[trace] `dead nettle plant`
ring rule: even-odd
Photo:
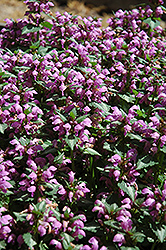
[[[161,0],[156,5],[152,4],[128,11],[118,10],[112,18],[108,19],[108,28],[102,28],[101,20],[92,17],[84,18],[66,13],[53,15],[50,10],[53,4],[45,0],[26,0],[27,9],[26,18],[15,21],[7,19],[5,28],[1,30],[0,41],[0,195],[0,249],[33,249],[37,250],[56,249],[104,250],[108,249],[137,250],[147,249],[156,250],[166,249],[166,177],[165,173],[166,157],[166,63],[165,54],[166,48],[165,31],[160,25],[161,17],[166,10]],[[43,13],[49,18],[44,18]]]

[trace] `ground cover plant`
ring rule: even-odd
[[[162,2],[139,7],[129,11],[118,10],[113,17],[109,19],[107,28],[101,28],[101,19],[91,18],[83,18],[66,13],[53,15],[50,10],[52,3],[44,0],[26,0],[27,9],[26,18],[15,21],[6,19],[6,27],[1,31],[0,42],[0,192],[0,249],[26,249],[45,250],[50,249],[111,250],[120,249],[124,250],[159,249],[166,249],[166,176],[165,172],[166,158],[166,67],[165,50],[166,46],[165,31],[160,25],[160,19],[165,9]]]

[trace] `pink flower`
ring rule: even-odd
[[[118,181],[120,176],[120,171],[119,170],[115,170],[113,173],[114,176],[116,181]]]
[[[95,237],[93,237],[89,239],[91,240],[87,241],[92,244],[92,248],[90,249],[94,250],[98,250],[99,247],[98,242]]]
[[[85,118],[80,124],[80,125],[86,127],[84,126],[91,127],[92,122],[89,118]]]
[[[50,242],[50,245],[55,245],[57,247],[55,248],[59,250],[63,249],[61,243],[58,241],[54,239],[53,238]]]
[[[126,242],[125,239],[124,235],[118,233],[118,234],[115,235],[113,239],[113,242],[118,242],[118,246],[120,246],[124,243]]]
[[[36,190],[36,186],[32,186],[27,189],[29,191],[27,192],[34,193]]]
[[[46,228],[45,228],[41,225],[38,226],[38,230],[39,232],[41,237],[45,235],[46,233]]]
[[[67,174],[69,175],[69,179],[70,183],[73,183],[74,179],[74,177],[75,173],[72,171],[71,171]]]
[[[118,165],[121,161],[121,157],[117,154],[113,155],[110,159],[107,160],[111,162],[112,162],[114,166],[118,166]]]

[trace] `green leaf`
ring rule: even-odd
[[[134,139],[139,141],[143,139],[142,138],[141,136],[137,134],[127,133],[127,135],[130,139]]]
[[[53,26],[50,22],[46,21],[41,23],[42,26],[47,28],[51,30]]]
[[[32,49],[35,49],[39,47],[40,43],[40,40],[34,43],[31,43],[33,44],[29,47]],[[27,66],[27,68],[28,68],[28,67]]]
[[[155,234],[158,238],[161,243],[163,243],[165,241],[166,237],[166,225],[163,225],[160,229],[154,230],[152,229]]]
[[[166,153],[166,146],[164,146],[160,148],[160,152],[161,151],[165,153]]]
[[[54,158],[54,162],[57,164],[61,164],[63,161],[63,159],[64,153],[63,153],[59,155]]]
[[[0,124],[0,133],[4,134],[5,129],[9,126],[8,125],[4,123],[5,124]]]
[[[36,205],[37,209],[41,212],[44,212],[46,207],[46,203],[44,199],[43,201],[42,201]]]
[[[37,27],[30,24],[29,24],[22,29],[22,34],[25,34],[37,32],[42,29],[40,28],[42,27]]]
[[[48,140],[44,141],[44,143],[42,145],[42,147],[44,150],[48,147],[52,147],[52,142],[49,140]]]
[[[118,226],[116,221],[112,220],[107,220],[109,221],[104,221],[104,224],[111,227],[111,228],[118,229],[119,229],[119,226]]]
[[[78,216],[74,216],[74,217],[70,219],[70,223],[72,223],[77,220],[80,219],[82,219],[80,218],[84,216],[82,215],[76,215]]]
[[[82,245],[77,245],[75,247],[74,245],[74,250],[80,250],[80,248],[84,245],[80,244]],[[73,249],[73,248],[72,246],[71,250]]]
[[[73,108],[70,113],[70,115],[74,120],[77,115],[77,113],[76,108]]]
[[[57,220],[60,221],[61,221],[61,215],[58,211],[54,209],[53,211],[52,209],[52,211],[56,217]]]
[[[56,149],[51,147],[52,148],[48,148],[43,151],[40,155],[43,155],[41,156],[49,154],[52,153],[50,154],[55,154],[57,150]],[[43,145],[42,144],[42,146],[43,146]]]
[[[62,243],[65,250],[68,250],[70,246],[69,245],[65,239],[63,239]]]
[[[147,115],[140,110],[138,110],[136,111],[139,116],[145,118],[146,118]]]
[[[95,150],[91,148],[86,148],[84,152],[82,153],[87,154],[93,155],[102,156],[102,155]]]
[[[20,144],[23,146],[27,146],[30,142],[30,141],[27,137],[26,139],[22,137],[20,139]]]
[[[23,233],[23,237],[25,244],[31,249],[29,250],[33,250],[33,246],[35,246],[37,244],[33,239],[31,234],[29,233],[25,233],[24,235]]]
[[[20,70],[25,72],[26,71],[30,69],[30,67],[24,66],[19,67],[21,66],[16,66],[12,69],[18,73]]]
[[[74,150],[74,146],[75,146],[78,140],[78,138],[76,137],[73,139],[69,139],[67,136],[65,140],[67,144],[71,149],[73,151]]]
[[[111,212],[116,212],[118,207],[119,206],[115,203],[111,204],[111,205],[105,202],[104,203],[105,207],[110,215]]]
[[[53,190],[51,191],[49,191],[49,195],[53,195],[57,194],[60,184],[46,183],[44,184],[49,188]]]
[[[11,77],[16,78],[18,77],[13,74],[9,72],[5,72],[2,76],[2,78],[8,78]],[[2,71],[2,73],[3,73],[3,72]]]
[[[39,249],[41,250],[45,250],[49,248],[48,247],[45,243],[44,244],[42,240],[39,245]]]
[[[38,53],[43,56],[45,56],[48,49],[48,47],[46,47],[40,46],[38,49]]]
[[[30,0],[27,2],[36,2],[40,3],[40,0]]]
[[[83,230],[88,231],[93,233],[97,233],[97,230],[101,227],[97,226],[99,227],[95,226],[91,226],[87,227],[89,226],[83,228],[85,229]]]
[[[63,122],[66,122],[67,121],[66,117],[61,114],[57,109],[56,112],[60,117]]]
[[[118,94],[119,97],[128,103],[134,103],[135,99],[134,97],[130,95],[131,96],[129,96],[125,94]]]
[[[78,44],[78,42],[72,37],[70,37],[69,41],[71,42],[75,42],[73,43]]]
[[[82,116],[81,116],[76,119],[77,123],[80,123],[85,120],[86,117],[87,119],[88,115],[84,115]]]
[[[132,235],[133,240],[136,240],[138,242],[143,242],[145,237],[146,237],[143,233],[139,232],[137,232]]]
[[[139,170],[143,168],[146,168],[150,166],[154,166],[157,162],[150,160],[152,159],[148,156],[150,155],[147,155],[138,160],[137,165],[137,170]]]
[[[134,247],[129,247],[125,246],[127,247],[123,246],[119,249],[124,250],[140,250],[140,248],[136,246]]]
[[[2,249],[6,249],[6,244],[4,240],[3,240],[1,241],[0,242],[0,250]]]
[[[165,11],[166,13],[166,7],[165,7],[161,5],[160,7],[164,10],[162,11]]]
[[[50,89],[45,86],[45,82],[41,81],[38,80],[38,81],[35,82],[42,87],[47,90],[48,90]]]
[[[94,107],[99,109],[103,111],[103,115],[107,115],[111,113],[109,113],[110,107],[110,106],[103,102],[99,103],[93,102],[89,104],[91,105],[89,106],[94,106]]]
[[[62,232],[60,235],[61,237],[65,237],[64,238],[69,245],[74,239],[73,237],[66,233]]]
[[[153,111],[157,111],[160,110],[158,111],[162,110],[166,111],[166,108],[164,107],[156,107],[151,110]],[[153,107],[153,106],[152,105],[152,107]],[[155,113],[155,115],[156,115],[156,114]]]
[[[26,220],[27,213],[22,214],[15,212],[13,212],[16,217],[17,222],[18,221],[22,221],[21,222]]]
[[[148,18],[143,21],[149,25],[151,29],[153,29],[159,26],[160,26],[160,21],[156,20],[154,20],[156,21],[152,20],[152,18]]]
[[[126,186],[128,185],[123,181],[120,183],[118,183],[118,187],[122,190],[127,194],[129,195],[129,196],[132,200],[133,202],[135,198],[135,191],[134,187],[130,186]]]
[[[104,142],[103,149],[110,151],[112,151],[110,147],[110,144],[106,142]]]

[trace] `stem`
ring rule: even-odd
[[[91,186],[94,191],[95,189],[95,173],[93,161],[93,156],[90,156],[90,167],[91,181]]]
[[[73,151],[72,149],[71,151],[71,155],[72,167],[72,171],[75,172],[74,160]]]
[[[155,250],[154,249],[156,245],[156,242],[154,242],[154,244],[152,246],[151,250]]]
[[[91,175],[92,179],[94,177],[94,173],[93,164],[93,157],[91,155],[90,159],[90,163]]]

